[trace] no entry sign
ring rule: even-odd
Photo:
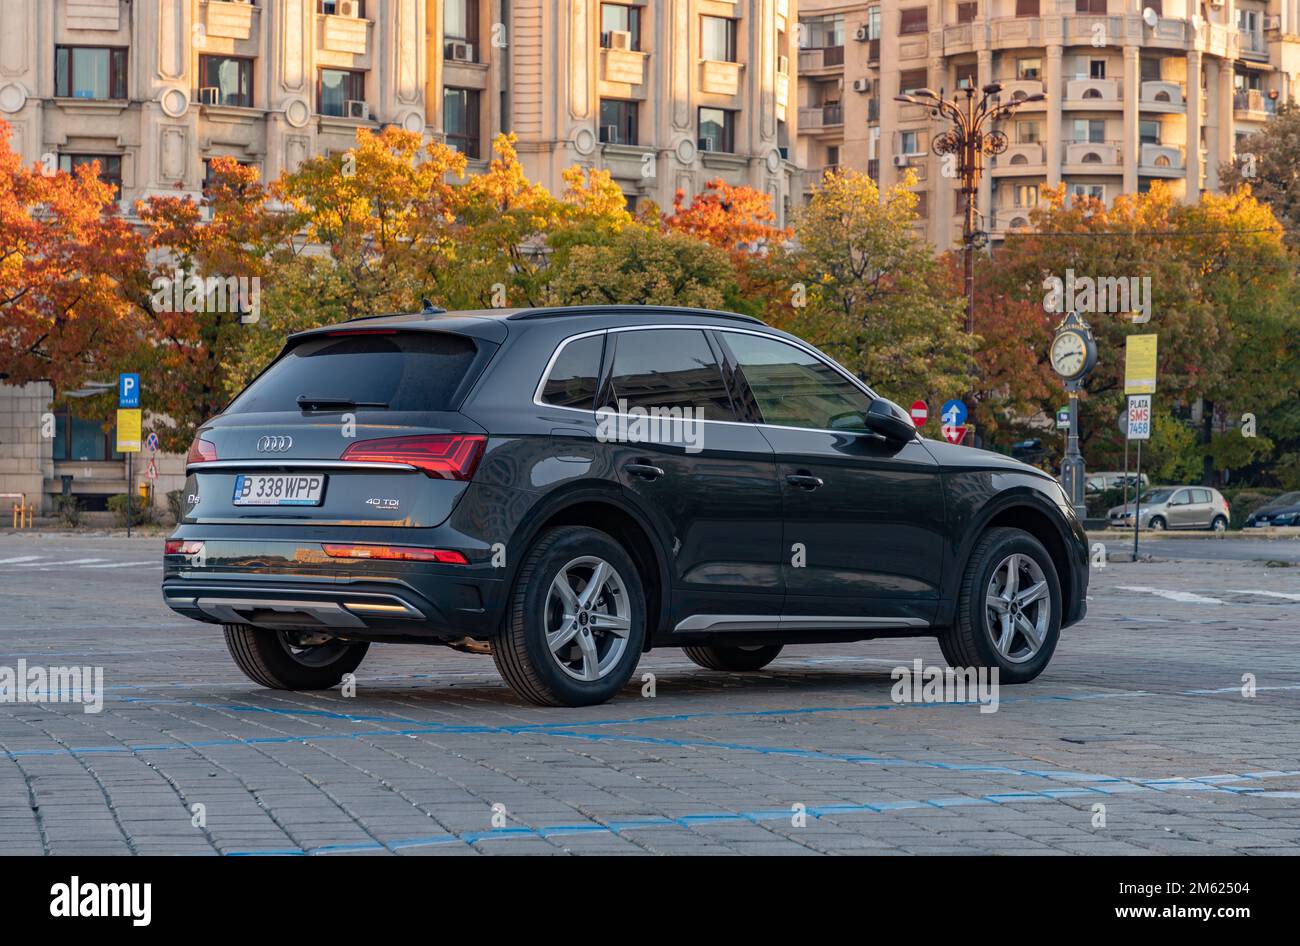
[[[912,403],[910,410],[910,414],[916,427],[921,427],[928,421],[928,406],[925,401],[918,399]]]

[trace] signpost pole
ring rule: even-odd
[[[1141,456],[1142,442],[1140,438],[1137,442],[1136,473],[1137,483],[1135,490],[1134,533],[1133,562],[1138,562],[1139,546],[1141,483],[1140,479],[1141,471]]]
[[[1128,488],[1127,476],[1129,468],[1129,452],[1128,448],[1129,440],[1126,429],[1124,441],[1124,473],[1122,482],[1123,484],[1123,496],[1121,508],[1126,508],[1127,504],[1127,486]]]
[[[127,484],[126,515],[127,537],[131,537],[133,477],[133,458],[134,454],[128,452],[127,457]]]

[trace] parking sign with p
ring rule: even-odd
[[[140,381],[138,373],[121,373],[119,377],[118,395],[119,399],[119,408],[130,409],[140,408]]]

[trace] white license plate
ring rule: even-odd
[[[250,475],[238,475],[235,480],[232,502],[237,506],[316,506],[321,504],[326,477],[321,474],[254,474]]]

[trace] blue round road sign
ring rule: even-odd
[[[968,412],[966,406],[962,401],[954,399],[944,403],[941,410],[940,417],[942,425],[949,426],[962,426],[966,421]]]
[[[148,436],[146,440],[147,449],[152,452],[157,452],[159,445],[159,440],[155,432],[151,432]]]

